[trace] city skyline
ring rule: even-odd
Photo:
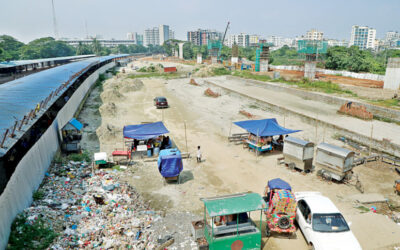
[[[208,0],[200,1],[192,1],[174,0],[166,2],[162,1],[133,2],[121,0],[114,4],[111,9],[109,1],[101,0],[89,0],[83,1],[73,0],[66,2],[55,0],[55,7],[59,37],[73,38],[91,36],[99,34],[106,38],[124,39],[127,32],[137,32],[143,34],[146,28],[156,26],[160,24],[168,24],[175,33],[175,38],[186,41],[187,31],[200,29],[212,29],[223,31],[227,22],[231,21],[231,28],[227,31],[229,35],[242,33],[253,34],[258,34],[262,37],[272,36],[293,37],[300,36],[313,28],[323,31],[326,38],[350,40],[352,25],[369,26],[377,30],[377,38],[383,39],[387,31],[400,31],[400,23],[393,22],[393,18],[400,9],[400,2],[393,0],[388,0],[380,2],[372,0],[359,0],[347,1],[341,0],[321,3],[315,0],[305,0],[300,3],[293,0],[284,0],[279,2],[263,1],[254,1],[250,6],[238,1],[222,1],[216,2]],[[54,32],[51,8],[51,1],[34,2],[26,0],[3,2],[0,18],[0,34],[11,35],[24,42],[28,42],[39,37],[54,36]],[[151,12],[152,18],[146,16]]]

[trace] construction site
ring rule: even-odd
[[[209,58],[203,58],[199,52],[196,61],[183,60],[183,43],[171,42],[174,56],[138,54],[83,58],[53,68],[31,73],[27,76],[0,85],[0,97],[10,108],[0,111],[2,133],[0,137],[0,248],[105,249],[323,249],[315,239],[310,240],[311,225],[302,229],[303,196],[322,197],[330,200],[359,247],[336,247],[340,249],[398,249],[400,244],[400,111],[398,94],[400,65],[397,59],[390,59],[385,77],[348,72],[334,73],[317,67],[321,55],[327,53],[327,44],[322,41],[299,41],[298,51],[304,60],[303,67],[269,65],[270,44],[258,44],[254,63],[239,57],[238,46],[233,46],[230,60],[221,60],[221,50],[229,24],[223,37],[208,44]],[[16,93],[27,96],[26,102],[18,107],[12,97]],[[29,226],[33,227],[38,237],[24,243]],[[283,215],[286,210],[287,225],[282,225],[273,219]],[[274,186],[272,181],[291,186]],[[43,86],[43,79],[54,79]],[[294,152],[296,146],[301,152],[301,156]]]

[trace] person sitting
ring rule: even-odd
[[[248,222],[249,218],[247,213],[245,212],[241,213],[239,215],[239,224]]]
[[[237,224],[237,216],[236,214],[232,214],[227,216],[227,220],[226,224],[227,226],[229,225],[233,225]]]
[[[283,135],[280,135],[278,139],[277,138],[277,143],[283,143],[284,139]]]

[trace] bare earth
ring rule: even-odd
[[[131,170],[135,172],[135,179],[128,180],[143,194],[153,207],[167,211],[187,211],[200,215],[203,208],[199,198],[232,193],[250,191],[261,193],[269,179],[280,177],[289,182],[296,191],[318,191],[332,200],[341,211],[347,220],[352,222],[351,228],[364,249],[391,249],[395,246],[400,246],[400,227],[383,215],[371,213],[361,213],[351,196],[359,193],[353,185],[329,183],[318,178],[315,173],[304,175],[298,172],[293,172],[275,162],[282,156],[281,152],[275,152],[257,157],[239,145],[230,144],[227,139],[228,133],[243,132],[230,122],[247,119],[237,112],[243,109],[261,118],[277,118],[279,123],[289,128],[303,130],[295,136],[315,141],[316,127],[293,117],[284,117],[259,107],[251,100],[242,98],[237,95],[226,93],[221,89],[212,86],[212,91],[222,93],[221,97],[213,98],[203,95],[207,87],[201,79],[196,79],[202,86],[189,85],[189,78],[172,80],[156,79],[142,79],[143,85],[131,79],[125,79],[126,74],[121,74],[106,81],[101,97],[100,118],[96,122],[101,124],[97,131],[100,144],[100,151],[106,151],[109,156],[114,149],[123,147],[122,129],[124,125],[163,120],[173,139],[181,151],[190,151],[193,156],[198,145],[202,148],[204,161],[198,165],[194,158],[184,160],[184,167],[182,184],[165,184],[157,169],[156,162],[136,161]],[[354,171],[358,173],[367,193],[380,193],[394,202],[400,202],[399,198],[393,194],[393,183],[397,176],[388,165],[369,163],[368,165],[356,167]],[[297,231],[295,240],[279,236],[263,238],[264,249],[308,249],[300,230]],[[331,138],[335,131],[319,128],[317,136],[319,142],[324,141],[343,146],[340,142]],[[162,111],[155,108],[152,101],[155,96],[166,96],[171,107]],[[388,132],[398,133],[400,129],[396,127],[391,128],[381,127]],[[219,84],[234,84],[215,77]],[[287,98],[282,92],[270,98]],[[239,87],[244,91],[249,91],[254,86]],[[312,106],[303,108],[308,112],[312,112]],[[327,104],[313,103],[314,108]],[[142,66],[143,62],[134,62],[135,66]],[[185,142],[185,122],[188,150]],[[376,136],[386,136],[377,131]],[[262,97],[262,93],[255,89],[256,93]],[[254,213],[254,221],[260,220]],[[296,105],[295,100],[291,100],[292,105]],[[327,115],[321,111],[321,117]],[[126,83],[130,88],[123,88]],[[334,112],[332,107],[329,112]],[[370,131],[366,128],[366,133]]]

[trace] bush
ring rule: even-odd
[[[34,201],[41,200],[44,198],[44,192],[40,190],[38,190],[34,192],[32,196]]]
[[[67,161],[74,161],[79,162],[83,161],[87,162],[91,162],[91,157],[88,151],[85,151],[79,154],[80,153],[77,153],[68,155],[67,159],[69,160]]]
[[[46,226],[41,218],[39,218],[32,223],[28,222],[26,216],[21,214],[17,216],[12,225],[8,244],[7,249],[47,249],[57,236],[57,234],[51,228]]]
[[[143,67],[137,70],[139,72],[147,72],[147,68],[145,67]]]
[[[219,68],[214,68],[213,70],[213,74],[217,76],[224,75],[230,75],[231,73],[230,71],[223,67]]]

